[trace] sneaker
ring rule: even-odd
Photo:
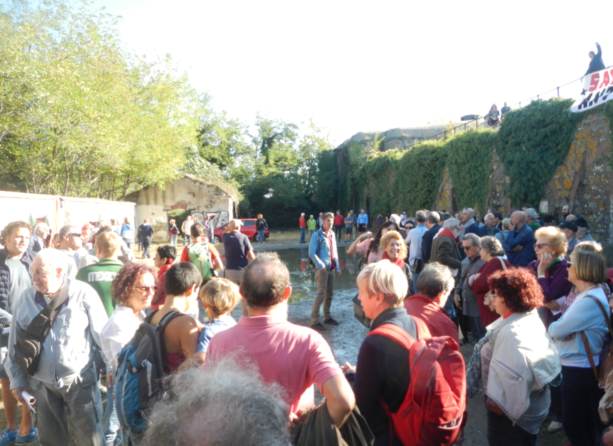
[[[548,427],[547,430],[550,432],[554,432],[562,429],[563,427],[562,423],[557,421],[552,421]]]
[[[311,328],[318,331],[325,331],[326,329],[326,327],[324,325],[319,322],[315,324],[311,324]]]
[[[18,434],[16,438],[15,446],[16,445],[26,445],[31,443],[38,442],[38,438],[36,429],[32,427],[29,433],[23,436]]]
[[[13,444],[17,438],[18,430],[14,431],[10,431],[7,427],[0,435],[0,446],[7,446]]]
[[[324,318],[324,323],[326,324],[338,326],[339,324],[339,322],[334,319],[330,317],[331,318],[325,319]]]

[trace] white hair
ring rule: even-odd
[[[450,218],[449,218],[443,222],[443,228],[449,230],[455,229],[459,227],[460,223],[461,222],[457,219],[453,217],[452,217]]]
[[[489,213],[484,216],[484,221],[490,220],[491,219],[495,219],[495,216],[491,213]]]
[[[47,224],[43,222],[37,224],[36,225],[33,230],[34,233],[38,232],[40,230],[49,231],[49,228]]]
[[[397,214],[391,214],[389,220],[397,224],[398,225],[400,225],[401,219]]]
[[[206,362],[205,370],[199,367],[189,368],[169,378],[172,397],[155,405],[150,417],[144,441],[144,446],[180,446],[184,445],[201,446],[228,445],[255,446],[290,446],[287,430],[288,407],[281,397],[283,389],[277,384],[267,384],[262,382],[255,366],[238,365],[229,358],[217,363]]]
[[[357,280],[364,280],[367,286],[369,295],[373,295],[382,292],[386,297],[393,296],[396,300],[396,306],[401,303],[407,294],[408,290],[408,281],[406,276],[402,269],[386,259],[375,263],[370,264],[364,267],[359,274]]]

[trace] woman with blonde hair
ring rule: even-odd
[[[495,237],[502,243],[505,241],[511,231],[511,223],[510,218],[506,218],[502,220],[501,225],[502,229],[500,233],[495,234]]]
[[[408,249],[406,244],[400,233],[397,231],[389,231],[381,238],[380,247],[383,253],[382,260],[388,260],[402,269],[406,276],[409,284],[407,295],[408,296],[413,288],[413,281],[411,269],[405,261],[408,254]]]
[[[567,295],[572,290],[572,285],[568,279],[568,263],[565,259],[568,243],[564,234],[559,227],[550,226],[540,228],[536,231],[535,236],[536,240],[535,247],[535,252],[537,256],[537,260],[530,263],[527,268],[537,277],[537,281],[543,292],[544,298],[544,302],[543,306],[539,311],[541,318],[547,328],[556,318],[552,312],[559,312],[561,301],[557,301]]]
[[[398,412],[410,384],[409,352],[394,341],[383,335],[373,333],[365,338],[359,352],[356,368],[347,363],[342,369],[355,373],[354,391],[356,398],[356,403],[375,437],[375,445],[401,445],[390,425],[390,421],[381,403],[382,400],[392,413]],[[409,289],[408,281],[402,271],[388,259],[364,266],[357,279],[361,307],[367,317],[371,320],[370,331],[374,331],[384,325],[392,325],[404,331],[414,339],[418,337],[417,328],[414,320],[403,307],[403,301]],[[396,239],[389,237],[388,241]]]
[[[599,387],[596,374],[600,361],[600,355],[608,329],[608,320],[603,314],[603,308],[608,315],[608,302],[606,293],[601,285],[607,278],[606,262],[602,254],[579,249],[571,254],[568,275],[569,280],[579,292],[573,302],[559,320],[552,322],[548,329],[548,333],[554,340],[559,353],[562,366],[562,382],[561,386],[562,404],[562,425],[571,445],[591,445],[600,440],[604,428],[598,414],[598,404],[603,392]]]

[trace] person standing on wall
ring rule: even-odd
[[[600,46],[598,42],[596,42],[596,46],[598,51],[596,54],[592,51],[589,52],[589,56],[591,60],[588,69],[585,74],[586,75],[602,70],[606,68],[602,58],[602,51]]]
[[[139,227],[138,232],[139,241],[142,243],[143,249],[142,259],[150,258],[149,249],[151,245],[151,238],[154,232],[153,228],[149,224],[149,220],[145,218],[143,224]]]
[[[299,219],[299,226],[301,230],[300,244],[301,243],[302,244],[306,243],[305,238],[305,234],[307,226],[306,218],[305,217],[305,213],[301,213],[301,215]]]
[[[311,324],[311,328],[321,331],[327,328],[320,323],[319,309],[323,301],[324,304],[324,324],[336,325],[340,324],[331,317],[330,313],[335,277],[339,277],[341,273],[335,236],[331,230],[334,220],[334,214],[328,212],[323,215],[323,221],[322,228],[313,234],[310,241],[309,250],[309,256],[315,266],[316,271],[315,275],[317,283],[317,293],[312,307]]]
[[[363,233],[366,232],[366,229],[368,225],[368,216],[365,212],[364,209],[361,209],[360,213],[357,218],[357,222],[358,228],[359,233]]]

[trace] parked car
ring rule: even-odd
[[[257,234],[256,223],[256,219],[239,219],[243,224],[241,228],[240,232],[246,235],[250,240],[255,241]],[[223,234],[226,230],[228,223],[227,223],[214,230],[214,243],[221,243]],[[268,238],[269,236],[269,231],[267,227],[265,230],[265,237]]]

